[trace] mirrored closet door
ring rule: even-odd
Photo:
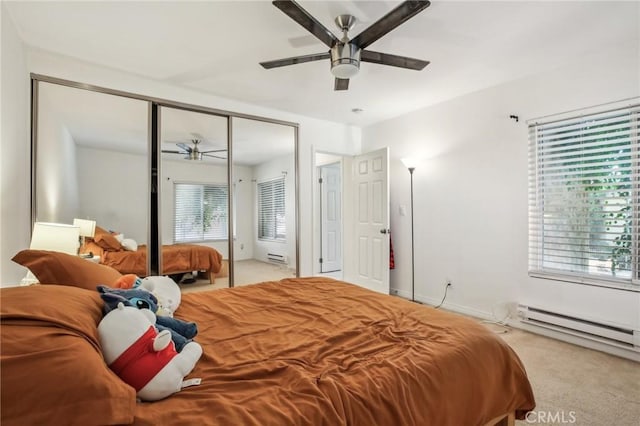
[[[228,150],[228,117],[169,107],[161,107],[160,112],[161,135],[160,224],[161,249],[165,251],[178,244],[192,244],[212,247],[222,254],[223,260],[222,270],[216,274],[215,283],[219,286],[228,286],[229,232],[229,221]],[[170,275],[174,280],[186,286],[200,280],[211,279],[196,271],[185,271]],[[170,256],[162,259],[170,263]]]
[[[37,104],[35,120],[33,187],[34,191],[32,221],[72,224],[76,218],[95,221],[98,228],[116,232],[142,245],[147,243],[149,225],[148,194],[149,190],[148,169],[148,102],[56,84],[41,82],[36,85],[34,100]],[[87,245],[87,250],[97,256],[101,254],[102,247]]]
[[[298,237],[298,213],[297,128],[296,124],[165,100],[49,77],[32,75],[32,144],[34,155],[32,163],[32,221],[72,224],[76,218],[95,221],[99,231],[109,231],[134,243],[129,245],[146,252],[133,273],[143,276],[167,272],[163,266],[169,246],[198,245],[214,249],[222,256],[222,270],[213,277],[201,275],[198,270],[173,270],[172,278],[187,285],[193,283],[203,285],[213,280],[218,288],[297,276],[299,268]],[[81,250],[100,257],[102,248],[86,243]]]
[[[235,220],[233,269],[235,285],[239,285],[296,276],[297,263],[296,194],[296,146],[295,127],[251,119],[233,117],[232,122],[233,148],[232,167]]]

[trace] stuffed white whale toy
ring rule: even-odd
[[[180,390],[183,386],[183,378],[193,370],[202,353],[202,347],[196,342],[188,342],[178,354],[171,339],[170,332],[166,330],[159,333],[155,327],[155,314],[147,309],[139,309],[119,303],[117,308],[106,314],[97,327],[104,358],[111,369],[124,381],[136,389],[137,395],[143,401],[153,401],[163,399]]]

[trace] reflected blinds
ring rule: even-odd
[[[285,180],[283,176],[269,181],[261,182],[257,183],[258,195],[258,236],[260,239],[273,240],[284,240],[286,236],[285,205]]]
[[[542,124],[537,123],[529,125],[529,269],[533,276],[537,273],[572,276],[578,280],[589,278],[634,282],[638,279],[638,178],[640,173],[638,157],[639,105],[549,122]]]
[[[228,231],[227,219],[228,211],[227,205],[228,201],[226,184],[197,184],[175,183],[175,209],[174,242],[191,242],[227,239]]]

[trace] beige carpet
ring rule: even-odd
[[[600,426],[640,426],[640,364],[632,361],[516,329],[510,329],[508,333],[500,335],[520,356],[530,377],[537,403],[535,413],[531,414],[528,421],[518,421],[517,425],[538,424]],[[544,418],[547,422],[533,421]],[[496,330],[498,326],[490,326]],[[550,416],[554,421],[548,421]]]
[[[537,405],[534,413],[530,414],[528,420],[516,421],[516,425],[567,425],[592,426],[640,426],[640,364],[635,362],[517,329],[509,328],[507,333],[500,335],[516,352],[523,361],[533,387]],[[268,280],[276,280],[291,276],[291,273],[277,266],[256,261],[240,261],[236,266],[237,286]],[[184,292],[226,288],[228,284],[227,278],[218,278],[213,286],[203,281],[181,286]],[[505,331],[502,326],[487,324],[489,328],[497,332]]]
[[[295,273],[289,269],[280,265],[250,259],[248,260],[236,261],[234,267],[234,286],[241,286],[261,282],[279,280],[285,278],[295,277]],[[228,277],[216,277],[214,284],[212,286],[207,280],[199,279],[194,283],[190,284],[179,284],[183,292],[193,292],[217,289],[228,288]]]

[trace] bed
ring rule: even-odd
[[[127,244],[127,239],[117,238],[120,234],[107,231],[97,226],[94,238],[87,239],[80,249],[81,254],[92,254],[99,257],[101,264],[109,266],[124,274],[133,274],[143,277],[147,275],[147,245],[138,245],[134,242]],[[211,283],[215,281],[215,276],[222,268],[222,254],[212,247],[189,244],[162,245],[162,275],[177,275],[195,271],[204,272]]]
[[[205,350],[189,378],[202,378],[201,385],[185,388],[160,402],[136,403],[134,390],[112,373],[102,359],[96,329],[102,315],[102,302],[92,287],[104,277],[92,279],[85,275],[74,283],[0,289],[1,345],[1,421],[2,425],[49,424],[124,424],[147,425],[171,424],[236,425],[465,425],[511,424],[535,407],[534,396],[523,365],[512,349],[501,338],[476,321],[391,296],[378,294],[348,283],[324,278],[297,278],[227,289],[184,294],[175,316],[198,323],[199,333],[196,339]],[[49,281],[62,280],[62,272],[48,277]]]

